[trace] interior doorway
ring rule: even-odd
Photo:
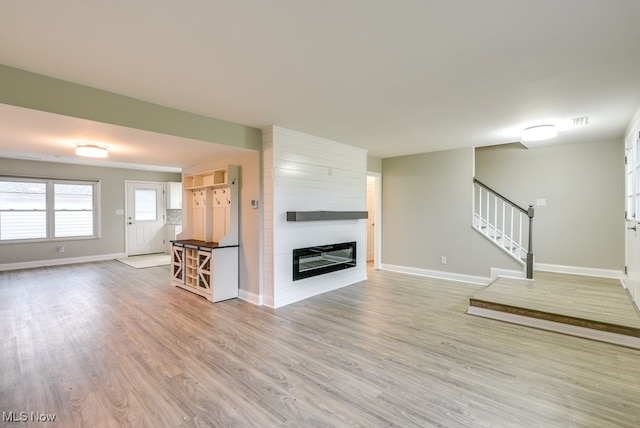
[[[381,206],[380,202],[381,198],[381,174],[377,173],[367,172],[367,210],[368,214],[366,235],[367,243],[367,262],[371,264],[376,269],[380,269],[381,259]]]
[[[165,216],[164,183],[126,181],[126,237],[127,247],[126,252],[128,256],[159,253],[164,252],[164,232]]]

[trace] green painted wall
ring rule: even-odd
[[[472,228],[472,212],[474,149],[470,148],[460,149],[382,159],[382,240],[383,244],[382,255],[383,265],[389,265],[489,278],[491,267],[518,271],[522,267]],[[447,264],[440,264],[443,256],[447,258]]]
[[[476,149],[476,177],[525,208],[529,204],[537,205],[539,199],[545,199],[545,206],[535,206],[534,231],[534,250],[536,263],[622,271],[624,263],[624,142],[620,140],[539,147],[527,149],[518,144],[513,144],[480,148]]]
[[[255,150],[261,150],[261,131],[258,129],[170,108],[101,90],[33,73],[0,64],[0,103],[122,126]]]
[[[86,239],[23,243],[0,244],[0,264],[24,263],[88,257],[99,257],[107,255],[123,254],[125,250],[125,216],[116,214],[116,210],[125,210],[125,180],[150,181],[160,182],[181,181],[181,174],[175,173],[159,172],[89,166],[0,158],[0,175],[28,176],[50,178],[100,180],[100,205],[101,237],[97,239]],[[65,252],[61,253],[56,250],[59,242],[65,243]]]
[[[367,171],[370,172],[382,173],[382,159],[377,157],[372,156],[368,156],[367,159]]]

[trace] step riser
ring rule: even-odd
[[[640,329],[601,322],[545,312],[496,303],[483,301],[471,298],[470,301],[470,306],[481,308],[497,312],[502,312],[532,318],[540,319],[548,321],[596,330],[622,335],[635,337],[640,339]]]

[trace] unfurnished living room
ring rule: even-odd
[[[640,427],[640,84],[640,2],[629,0],[363,1],[97,1],[33,2],[2,0],[0,12],[0,426],[131,427],[387,427]]]

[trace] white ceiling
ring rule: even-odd
[[[271,0],[180,0],[74,0],[37,2],[0,0],[0,63],[170,107],[260,128],[273,124],[369,149],[373,156],[387,157],[460,147],[491,145],[517,141],[522,127],[553,121],[565,123],[575,117],[589,116],[588,126],[562,129],[557,143],[620,139],[640,102],[640,0],[395,0]],[[194,158],[177,159],[178,150],[157,151],[157,147],[176,138],[92,123],[37,112],[45,126],[54,129],[59,142],[45,141],[47,137],[25,124],[29,112],[13,112],[6,106],[1,109],[0,154],[21,151],[52,156],[70,156],[61,143],[93,131],[113,147],[113,161],[177,166],[190,165]],[[179,144],[221,149],[209,143],[180,139]]]

